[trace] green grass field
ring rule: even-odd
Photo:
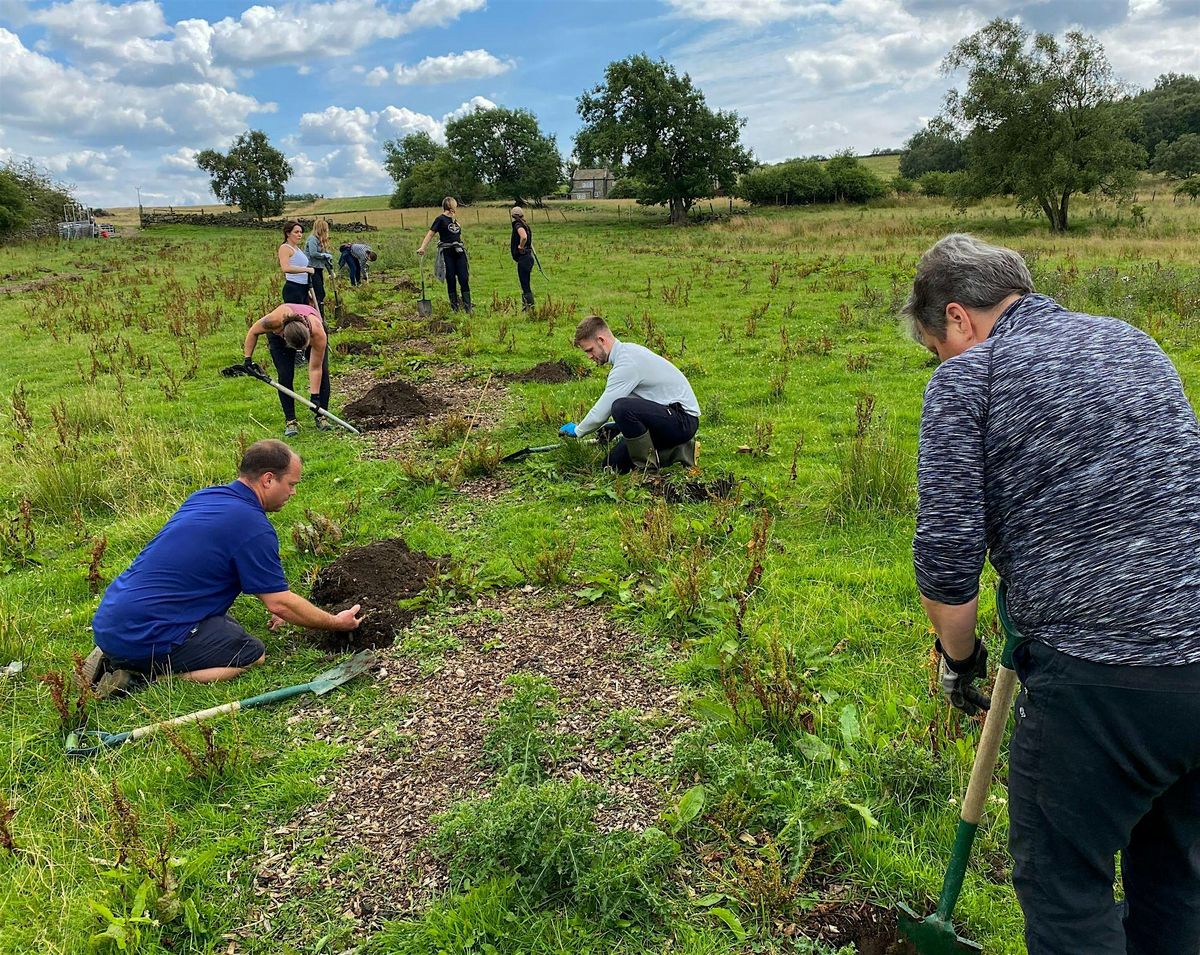
[[[322,562],[292,541],[307,508],[343,525],[345,549],[397,534],[450,566],[415,636],[384,652],[393,669],[415,654],[435,670],[465,612],[476,602],[531,586],[541,606],[585,605],[635,633],[643,657],[670,682],[689,726],[665,750],[637,732],[639,713],[609,716],[630,726],[621,771],[655,794],[656,830],[633,833],[593,826],[598,797],[508,759],[489,763],[489,790],[442,821],[436,842],[466,877],[428,912],[366,932],[325,878],[368,884],[382,877],[369,847],[328,856],[321,837],[283,849],[276,834],[327,798],[338,767],[356,753],[386,764],[404,741],[396,728],[422,711],[368,679],[315,702],[288,704],[216,723],[211,754],[195,728],[82,761],[69,760],[47,671],[67,675],[66,722],[83,720],[70,689],[71,653],[87,653],[98,590],[122,570],[191,490],[232,479],[241,446],[281,432],[279,405],[266,387],[216,374],[240,358],[245,326],[276,304],[275,236],[254,232],[159,229],[103,243],[8,248],[0,313],[4,329],[0,541],[0,666],[19,659],[24,671],[0,679],[5,724],[0,787],[0,952],[72,953],[100,949],[172,953],[385,952],[839,952],[838,944],[792,938],[829,899],[927,907],[939,888],[978,731],[930,692],[929,635],[910,572],[916,435],[929,355],[903,337],[895,319],[920,251],[949,230],[970,230],[1027,254],[1040,288],[1073,307],[1116,315],[1148,330],[1176,360],[1192,398],[1200,393],[1200,222],[1193,209],[1156,200],[1138,223],[1116,206],[1078,201],[1073,232],[1059,237],[1002,204],[957,211],[932,199],[888,205],[762,211],[676,230],[659,211],[587,203],[534,222],[546,278],[534,273],[539,309],[522,315],[504,219],[464,217],[476,314],[452,316],[435,288],[435,321],[453,321],[451,334],[435,335],[415,316],[415,295],[392,286],[417,272],[414,250],[428,223],[393,224],[371,237],[384,278],[345,294],[350,311],[377,320],[333,339],[376,343],[375,355],[335,359],[334,372],[455,382],[476,429],[425,428],[389,457],[366,452],[369,441],[305,429],[294,445],[306,462],[300,493],[275,519],[289,580],[304,594]],[[606,316],[619,336],[666,352],[689,375],[702,404],[701,476],[742,478],[738,500],[664,505],[643,485],[592,471],[577,448],[498,468],[493,450],[546,443],[603,388],[603,371],[559,386],[504,380],[505,402],[478,402],[488,382],[552,359],[581,360],[570,348],[573,325],[591,311]],[[162,681],[128,699],[85,705],[87,725],[113,731],[309,679],[333,660],[289,630],[269,635],[261,605],[243,597],[234,610],[268,644],[268,662],[233,684],[204,687]],[[1005,787],[995,783],[957,920],[992,955],[1022,954],[1020,914],[1007,876]],[[525,696],[479,704],[503,744],[554,763],[575,744],[549,735],[544,689],[530,684]],[[263,868],[291,868],[310,894],[281,902],[265,925],[257,915]],[[458,487],[463,462],[498,481],[495,494]],[[67,279],[22,292],[12,287],[62,275]]]

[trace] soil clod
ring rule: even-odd
[[[335,351],[340,355],[352,356],[373,355],[379,350],[375,343],[364,341],[339,341],[335,347]]]
[[[737,478],[727,475],[707,480],[663,480],[650,483],[650,489],[660,494],[669,503],[677,504],[684,503],[699,503],[715,500],[727,500],[737,495],[740,484]]]
[[[416,616],[415,611],[398,607],[400,601],[418,595],[439,568],[438,562],[424,553],[411,551],[403,539],[396,538],[378,542],[348,551],[320,571],[312,590],[312,601],[333,614],[361,603],[362,622],[357,630],[347,632],[307,631],[307,637],[319,646],[333,650],[385,647],[393,644],[398,630],[406,626]]]
[[[821,902],[806,913],[799,925],[806,936],[837,945],[855,944],[857,955],[917,955],[915,947],[900,934],[895,914],[879,906],[866,902]]]
[[[574,381],[582,377],[581,370],[570,362],[561,359],[539,363],[526,371],[513,375],[514,379],[519,381],[554,384],[560,384]]]
[[[388,427],[394,424],[415,418],[432,416],[444,408],[445,404],[441,399],[423,394],[411,385],[402,380],[382,381],[360,398],[345,406],[345,418],[364,430],[374,430]]]
[[[365,316],[355,313],[346,312],[337,317],[337,330],[356,329],[362,329],[370,326],[371,320]]]

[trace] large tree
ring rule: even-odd
[[[689,210],[697,198],[712,195],[715,189],[733,190],[739,174],[752,168],[751,154],[740,144],[740,131],[745,122],[734,112],[712,111],[687,74],[680,76],[670,64],[641,54],[608,64],[604,82],[579,97],[578,110],[584,124],[576,139],[576,155],[623,171],[641,184],[640,202],[669,205],[671,224],[686,224]]]
[[[198,167],[212,176],[212,192],[227,205],[238,205],[242,210],[262,219],[267,216],[282,214],[286,184],[292,173],[292,168],[283,153],[272,147],[264,131],[252,130],[240,135],[226,155],[211,149],[200,152],[196,160]]]
[[[0,234],[20,230],[31,223],[61,220],[64,210],[64,206],[75,201],[71,186],[56,181],[30,158],[22,161],[10,160],[0,167]]]
[[[1138,168],[1145,163],[1145,151],[1133,141],[1139,120],[1116,79],[1097,39],[1070,31],[1061,45],[1051,34],[1031,34],[1013,20],[995,19],[983,29],[957,43],[942,65],[946,71],[967,70],[967,89],[948,93],[944,115],[966,133],[969,178],[973,192],[1014,195],[1022,206],[1043,211],[1053,231],[1067,230],[1070,199],[1076,194],[1098,191],[1108,195],[1123,195],[1131,188]]]
[[[445,147],[435,142],[427,132],[419,131],[395,140],[386,140],[382,147],[385,155],[384,166],[397,185],[410,176],[415,167],[424,163],[432,162],[448,151]]]
[[[914,180],[929,172],[955,172],[964,168],[966,161],[964,144],[954,129],[941,118],[935,118],[922,130],[914,134],[907,142],[900,159],[899,170],[901,176]]]
[[[1169,73],[1158,77],[1153,88],[1137,95],[1134,99],[1141,121],[1138,141],[1149,152],[1153,152],[1160,143],[1173,143],[1185,134],[1200,134],[1200,76]]]
[[[562,159],[554,137],[543,134],[534,113],[524,109],[493,108],[473,111],[447,124],[446,131],[447,144],[452,156],[478,180],[489,185],[498,196],[509,196],[520,206],[527,198],[540,205],[542,197],[554,192],[563,180]]]
[[[1187,133],[1172,142],[1160,142],[1155,152],[1152,168],[1173,178],[1186,179],[1200,173],[1200,134]]]

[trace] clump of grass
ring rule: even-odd
[[[758,649],[740,649],[721,671],[721,687],[734,718],[734,722],[750,735],[764,733],[774,738],[790,738],[815,729],[815,717],[808,705],[812,697],[812,690],[804,679],[804,667],[793,647],[785,646],[777,634],[772,634],[765,647]]]
[[[540,781],[562,755],[562,741],[553,730],[558,718],[558,693],[546,678],[529,674],[513,674],[505,679],[505,685],[512,689],[511,696],[499,704],[498,711],[484,742],[485,762],[500,771],[512,782],[527,784]]]
[[[344,535],[344,528],[333,519],[322,513],[306,508],[304,512],[304,520],[296,523],[292,530],[292,541],[299,552],[319,557],[329,557],[335,555],[340,548]]]
[[[569,577],[569,565],[576,548],[576,543],[560,535],[553,535],[546,544],[529,559],[512,558],[513,565],[530,581],[545,587],[555,587],[566,583]]]
[[[676,542],[676,537],[671,511],[665,501],[658,499],[647,508],[639,518],[622,510],[618,512],[618,531],[621,548],[630,566],[645,570],[651,569],[667,559]]]
[[[460,414],[454,413],[444,416],[437,421],[427,430],[427,436],[432,443],[439,447],[444,447],[457,442],[463,440],[471,429],[471,425],[467,418]]]
[[[875,416],[875,396],[865,393],[857,399],[855,409],[856,431],[841,455],[839,477],[833,489],[827,513],[831,519],[844,522],[855,514],[876,512],[899,513],[909,509],[912,495],[912,462],[890,430],[879,423]]]
[[[236,746],[225,746],[217,741],[214,728],[205,724],[198,724],[197,729],[202,745],[198,749],[188,741],[180,728],[164,724],[161,729],[163,734],[188,765],[190,778],[214,784],[234,774],[245,762],[243,754]]]

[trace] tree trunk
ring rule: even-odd
[[[1056,231],[1065,232],[1068,230],[1068,206],[1071,193],[1065,190],[1062,195],[1058,210],[1059,214]]]
[[[672,197],[669,201],[670,214],[669,221],[671,225],[687,225],[688,221],[688,208],[683,197]]]

